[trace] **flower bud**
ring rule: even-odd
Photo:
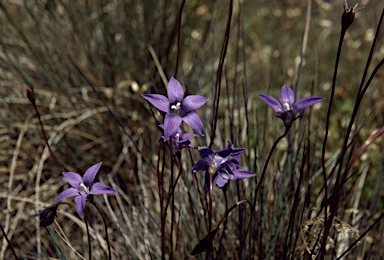
[[[57,207],[59,206],[55,205],[57,206],[53,206],[46,208],[39,213],[38,216],[40,219],[40,227],[46,227],[52,224],[56,215]]]
[[[343,12],[341,21],[342,25],[342,30],[345,31],[346,31],[353,22],[355,17],[356,9],[358,5],[357,3],[354,7],[350,8],[348,8],[348,5],[346,1],[345,0],[344,8],[344,12]]]

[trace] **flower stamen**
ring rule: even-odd
[[[286,102],[287,103],[284,103],[282,104],[284,109],[284,111],[290,111],[291,109],[291,108],[290,104]]]
[[[173,110],[177,110],[175,111],[180,110],[181,106],[181,103],[179,102],[177,102],[176,105],[172,105],[171,108]]]
[[[175,138],[174,138],[176,143],[179,143],[180,139],[180,135],[181,134],[177,133],[175,134]]]
[[[89,190],[88,187],[85,186],[84,183],[81,183],[80,186],[86,194],[89,194]]]

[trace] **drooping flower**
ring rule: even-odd
[[[243,148],[234,148],[232,144],[228,141],[228,148],[215,152],[209,148],[205,147],[199,147],[199,152],[202,159],[198,161],[192,169],[192,173],[199,172],[205,172],[205,186],[207,191],[210,191],[210,175],[212,175],[212,187],[216,184],[220,189],[230,180],[240,180],[251,177],[256,174],[252,172],[244,169],[241,166],[239,159],[240,155],[246,150]]]
[[[203,96],[197,95],[191,95],[184,98],[184,92],[181,85],[176,79],[172,77],[169,81],[167,91],[168,97],[158,94],[145,94],[141,95],[154,106],[161,111],[166,113],[164,121],[164,136],[166,140],[174,133],[183,121],[196,131],[201,135],[204,135],[204,127],[202,122],[198,115],[193,111],[199,108],[209,100]]]
[[[176,131],[171,135],[172,141],[172,145],[174,150],[176,151],[180,151],[184,148],[187,147],[194,148],[189,139],[194,137],[197,135],[190,133],[185,133],[183,134],[181,129],[179,126]],[[161,136],[160,141],[163,142],[167,141],[170,138],[166,139],[165,136]],[[164,129],[164,125],[160,125],[160,127]]]
[[[52,224],[56,215],[56,213],[58,205],[53,205],[55,206],[48,207],[44,209],[37,215],[40,219],[40,227],[46,227]]]
[[[280,102],[272,96],[264,94],[258,94],[259,98],[260,98],[278,114],[276,115],[283,120],[285,125],[289,125],[296,119],[295,116],[302,111],[311,106],[323,100],[323,97],[313,96],[307,97],[295,102],[295,98],[294,93],[292,89],[286,85],[284,85],[281,90],[279,98]]]
[[[97,173],[101,166],[102,162],[101,162],[90,167],[85,173],[82,178],[78,173],[70,172],[63,172],[64,176],[68,182],[72,187],[69,188],[60,193],[58,197],[56,198],[55,203],[59,201],[69,197],[76,196],[74,200],[78,212],[83,218],[85,205],[87,199],[91,199],[93,195],[108,194],[115,194],[116,192],[114,189],[103,183],[99,182],[93,183],[95,177]]]

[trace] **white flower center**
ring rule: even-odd
[[[89,190],[88,187],[85,186],[84,183],[81,183],[80,186],[86,194],[89,194]]]
[[[178,133],[176,133],[175,138],[175,142],[178,143],[179,143],[180,138],[180,134]]]
[[[283,107],[285,111],[289,111],[292,110],[290,104],[286,102],[284,104],[283,102]]]
[[[172,105],[171,108],[173,110],[177,110],[175,111],[180,110],[181,106],[181,103],[179,102],[177,102],[176,105]]]

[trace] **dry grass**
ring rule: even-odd
[[[180,6],[179,1],[64,1],[1,1],[0,6],[0,103],[0,190],[1,222],[18,256],[30,259],[44,258],[87,259],[88,242],[85,224],[73,208],[60,206],[55,224],[47,230],[40,228],[35,213],[48,206],[67,185],[61,174],[63,170],[53,159],[46,145],[34,110],[26,96],[25,87],[33,85],[40,114],[51,148],[59,160],[72,171],[83,173],[90,165],[104,161],[98,178],[118,191],[116,196],[99,197],[98,201],[109,221],[108,230],[114,259],[156,259],[161,257],[161,230],[157,167],[164,165],[164,195],[168,192],[172,166],[162,156],[170,156],[158,142],[161,131],[157,126],[162,119],[159,113],[140,97],[142,93],[166,93],[161,75],[168,79],[174,74],[177,54],[177,19]],[[307,3],[303,1],[241,1],[234,4],[230,41],[222,79],[222,93],[214,148],[221,149],[230,139],[239,147],[247,147],[246,155],[242,160],[244,167],[259,174],[274,140],[284,131],[283,126],[257,97],[257,93],[269,93],[276,96],[284,83],[297,89],[300,98],[314,93],[328,98],[340,29],[341,4],[336,1],[311,1],[310,30],[305,34]],[[242,254],[243,259],[252,254],[255,258],[268,259],[283,257],[283,248],[299,178],[303,178],[295,214],[289,251],[304,258],[318,251],[317,237],[322,231],[324,217],[320,211],[322,202],[321,147],[327,103],[318,105],[294,125],[289,138],[280,143],[269,166],[266,178],[258,196],[257,215]],[[194,140],[194,146],[207,146],[209,138],[216,73],[228,12],[227,2],[187,1],[182,14],[180,57],[177,77],[189,94],[197,94],[209,97],[211,101],[199,111],[208,135]],[[345,186],[342,202],[329,239],[335,239],[328,255],[339,255],[384,212],[383,179],[383,137],[376,138],[354,163],[350,171],[356,173]],[[336,163],[377,23],[384,5],[380,0],[359,3],[366,8],[357,13],[355,22],[347,33],[343,49],[326,154],[328,171]],[[203,187],[203,175],[193,176],[189,173],[194,162],[200,158],[195,151],[183,151],[183,170],[175,192],[173,237],[171,241],[171,208],[168,214],[165,229],[167,237],[165,254],[169,256],[172,246],[174,259],[192,258],[189,253],[200,239],[207,234],[207,200]],[[354,129],[359,129],[356,136],[355,151],[377,130],[384,125],[383,77],[382,69],[376,76],[363,101]],[[214,241],[214,251],[217,258],[239,258],[240,239],[249,220],[250,208],[244,205],[240,211],[232,212]],[[245,198],[253,200],[255,181],[251,179],[229,187],[226,194],[214,188],[214,222],[219,221],[228,207]],[[382,235],[384,225],[380,222],[350,253],[351,258],[379,259],[384,256]],[[92,252],[94,259],[106,258],[108,253],[102,221],[91,206],[90,228]],[[374,66],[384,55],[382,32],[372,62]],[[0,251],[0,259],[10,259],[13,255],[4,239]],[[95,87],[96,93],[73,66],[72,59]],[[246,90],[248,120],[245,114],[243,83]],[[311,150],[307,156],[303,147],[310,141]],[[124,131],[110,114],[108,107],[124,127]],[[302,45],[303,37],[308,37],[306,44]]]

